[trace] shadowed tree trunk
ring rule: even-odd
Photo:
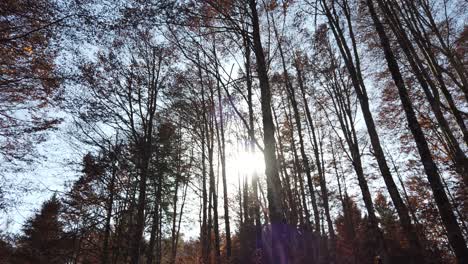
[[[108,201],[106,207],[106,213],[105,226],[104,235],[103,248],[101,264],[108,264],[109,252],[109,243],[111,228],[112,211],[113,211],[115,181],[117,172],[116,164],[117,160],[117,154],[114,149],[110,154],[111,156],[111,177],[108,189],[109,194]]]
[[[345,142],[349,152],[346,152],[348,158],[351,162],[354,170],[357,176],[358,182],[364,202],[365,207],[368,214],[370,224],[378,243],[378,252],[384,256],[384,261],[388,261],[387,250],[382,232],[378,226],[378,221],[375,212],[375,210],[367,180],[365,177],[361,156],[362,156],[360,149],[355,127],[354,117],[351,110],[351,93],[350,89],[346,87],[345,82],[340,74],[335,72],[338,68],[334,65],[332,72],[324,75],[325,80],[321,83],[330,99],[330,103],[332,110],[335,114]],[[325,116],[330,124],[332,123],[325,106],[319,102],[319,106],[323,109]],[[338,139],[344,151],[345,147],[341,138]],[[337,64],[332,57],[331,57],[331,64]],[[327,56],[333,56],[333,53],[329,50]],[[333,128],[339,138],[341,134]],[[331,47],[327,44],[328,49]]]
[[[279,37],[273,17],[272,16],[272,21],[276,39],[278,43],[278,47],[283,69],[285,81],[285,86],[290,104],[292,108],[298,135],[299,139],[299,148],[300,152],[305,173],[306,173],[307,181],[312,201],[312,207],[314,212],[315,224],[315,232],[320,235],[320,224],[318,206],[317,206],[315,190],[312,179],[310,164],[307,155],[305,151],[305,146],[303,137],[302,126],[301,120],[293,86],[292,86],[287,69],[281,42],[280,37]],[[328,197],[324,197],[324,203],[328,204]]]
[[[209,118],[207,126],[208,136],[207,140],[208,146],[208,153],[209,175],[209,190],[212,201],[213,219],[213,230],[215,238],[215,243],[214,247],[215,253],[215,263],[221,263],[220,240],[219,227],[218,204],[218,197],[214,169],[214,135],[215,131],[214,124],[216,122],[215,117],[214,89],[210,83],[209,88],[210,93],[209,98]]]
[[[245,52],[245,63],[246,77],[247,95],[248,113],[249,131],[248,129],[249,143],[248,147],[251,154],[255,153],[255,134],[253,100],[252,74],[251,69],[251,38],[243,33],[243,44]],[[262,231],[260,215],[260,202],[258,192],[258,186],[259,176],[256,171],[251,179],[252,191],[253,197],[252,198],[253,204],[251,212],[246,212],[244,209],[244,213],[246,217],[246,222],[251,223],[248,217],[253,217],[255,224],[256,250],[262,250],[262,240],[261,235]],[[249,202],[248,195],[244,196],[244,202],[247,203]],[[247,188],[249,183],[246,183]]]
[[[452,207],[444,190],[443,184],[436,165],[432,158],[425,136],[419,124],[410,99],[406,86],[402,77],[398,63],[391,49],[389,39],[379,18],[374,8],[372,0],[366,0],[366,2],[376,30],[379,36],[381,46],[384,52],[385,58],[393,79],[398,91],[400,98],[408,123],[408,125],[415,140],[420,157],[434,195],[434,198],[438,207],[442,220],[447,231],[448,239],[460,264],[468,261],[468,250],[460,228],[456,218],[453,212]]]
[[[285,186],[282,187],[287,189],[285,190],[287,198],[288,206],[290,208],[288,218],[288,222],[292,225],[297,225],[297,217],[298,219],[297,208],[295,202],[293,198],[291,186],[290,176],[287,171],[285,161],[284,149],[284,145],[281,136],[278,136],[278,157],[279,163],[281,167],[281,173]],[[280,128],[278,121],[278,119],[275,108],[272,108],[273,117],[274,117],[276,131],[278,135],[281,135],[279,128]]]
[[[307,231],[312,229],[310,212],[307,206],[307,200],[306,196],[303,176],[302,172],[302,168],[299,162],[299,156],[297,150],[296,144],[294,139],[295,137],[294,129],[291,129],[290,130],[290,135],[289,135],[292,154],[293,154],[293,164],[294,172],[296,176],[299,180],[301,200],[302,200],[302,205],[304,212],[305,216],[304,227]],[[292,128],[293,126],[290,108],[289,106],[289,111],[286,110],[286,103],[282,99],[283,110],[286,116],[286,120],[289,126]]]
[[[377,2],[379,7],[386,13],[385,20],[392,30],[398,41],[406,57],[415,76],[424,92],[439,125],[448,144],[448,151],[452,157],[455,166],[458,173],[462,175],[465,185],[468,186],[468,161],[458,141],[455,137],[442,111],[440,101],[440,97],[438,89],[426,71],[422,66],[422,62],[408,38],[407,34],[401,27],[400,22],[397,17],[392,15],[392,10],[380,0]],[[458,122],[465,138],[467,137],[466,129],[463,122]],[[440,81],[441,86],[445,86],[443,80]],[[458,113],[458,110],[454,109],[452,113]],[[457,115],[455,115],[457,121]]]
[[[264,151],[266,171],[267,180],[268,198],[270,215],[269,217],[272,222],[282,223],[285,221],[282,207],[281,188],[281,184],[278,172],[275,147],[274,127],[271,109],[271,94],[266,62],[261,41],[259,23],[256,4],[256,0],[249,0],[249,4],[252,14],[253,42],[253,48],[257,63],[257,71],[260,84],[261,98],[261,103],[263,124],[265,151]]]
[[[319,176],[323,200],[324,204],[324,208],[327,221],[328,229],[330,234],[332,249],[331,247],[332,254],[334,254],[336,239],[332,221],[331,218],[328,199],[328,195],[325,178],[325,175],[323,167],[324,164],[321,162],[319,152],[319,144],[318,146],[316,131],[312,117],[306,97],[306,94],[304,84],[304,78],[300,67],[299,62],[295,56],[293,64],[296,70],[298,86],[299,86],[305,111],[306,116],[309,126],[311,130],[312,138],[312,145],[315,159],[315,163],[317,167],[317,171]]]
[[[150,234],[150,238],[147,252],[147,256],[146,256],[148,264],[152,264],[154,260],[155,254],[155,247],[157,243],[157,238],[159,230],[160,215],[159,213],[161,201],[162,185],[161,187],[162,180],[162,176],[159,171],[156,177],[155,184],[154,184],[156,189],[155,194],[154,192],[155,197],[152,216],[152,221]],[[158,158],[156,158],[156,164],[158,164]]]
[[[225,228],[226,242],[226,256],[228,263],[231,256],[231,237],[229,211],[228,195],[226,177],[226,170],[225,135],[224,126],[222,94],[221,93],[220,79],[218,65],[218,61],[215,46],[213,50],[214,56],[215,65],[217,76],[216,80],[217,84],[218,105],[219,109],[219,122],[216,122],[216,126],[218,141],[218,146],[220,153],[221,165],[221,169],[223,189],[224,213]]]
[[[346,21],[348,32],[351,40],[353,55],[346,41],[342,27],[336,16],[335,6],[332,5],[331,9],[325,1],[322,1],[329,23],[343,59],[350,75],[352,84],[360,102],[361,109],[370,139],[374,154],[388,191],[399,216],[401,224],[409,241],[415,255],[412,260],[417,262],[424,253],[415,229],[411,222],[408,210],[399,193],[388,166],[385,157],[369,105],[369,101],[361,72],[360,63],[356,41],[354,36],[349,5],[348,0],[343,0],[343,11]]]
[[[210,211],[208,204],[207,183],[206,155],[206,135],[207,131],[206,127],[207,121],[206,113],[205,96],[205,92],[203,80],[203,75],[202,70],[200,64],[200,59],[197,55],[198,71],[198,76],[201,88],[201,99],[202,115],[200,127],[201,145],[202,151],[201,155],[202,163],[202,224],[201,233],[202,255],[203,264],[208,263],[209,255],[210,232],[210,228],[208,222],[208,211]]]
[[[257,10],[257,4],[255,0],[249,0],[249,5],[251,12],[252,25],[253,49],[256,59],[257,72],[260,85],[261,103],[264,138],[264,154],[266,170],[268,206],[269,210],[269,218],[271,222],[272,232],[272,250],[273,254],[272,258],[280,262],[284,261],[283,248],[280,239],[281,225],[286,222],[284,215],[283,201],[281,193],[281,184],[278,171],[275,146],[274,127],[273,119],[271,111],[271,94],[266,62],[261,41],[260,32],[260,28]]]
[[[129,87],[129,94],[132,89],[138,89],[137,95],[138,109],[133,110],[131,107],[130,112],[139,111],[141,120],[142,132],[137,132],[132,124],[134,142],[136,147],[136,165],[139,175],[138,188],[137,213],[133,238],[131,242],[130,257],[130,263],[135,264],[139,264],[141,250],[142,238],[145,227],[146,192],[150,160],[154,152],[153,139],[153,131],[155,124],[155,119],[157,104],[158,93],[159,87],[163,78],[161,75],[161,67],[163,63],[162,53],[157,54],[158,50],[151,47],[151,60],[147,66],[150,79],[147,89],[147,95],[142,94],[142,87]],[[130,97],[130,107],[133,103]],[[132,118],[131,122],[134,122]]]

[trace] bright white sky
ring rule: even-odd
[[[6,213],[0,212],[0,230],[8,232],[15,232],[19,231],[23,223],[41,206],[42,202],[50,198],[55,191],[59,193],[63,191],[65,182],[70,181],[77,178],[79,167],[72,163],[80,162],[82,155],[87,149],[82,149],[82,153],[78,152],[70,143],[70,136],[66,134],[67,127],[71,124],[65,122],[60,125],[59,130],[51,132],[47,141],[38,146],[38,151],[42,158],[35,162],[31,167],[20,173],[12,173],[6,176],[10,180],[15,183],[16,187],[24,186],[31,190],[28,192],[18,192],[13,190],[14,197],[19,203]]]

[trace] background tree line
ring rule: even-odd
[[[0,3],[0,138],[2,167],[0,189],[0,209],[7,212],[14,206],[8,177],[35,160],[35,146],[62,130],[83,153],[74,182],[68,182],[64,192],[56,192],[27,220],[18,234],[1,232],[0,257],[2,263],[371,263],[464,263],[468,261],[467,236],[468,132],[466,126],[468,92],[466,2],[455,0],[316,0],[312,1],[198,0],[185,1],[125,0],[36,1],[20,0]],[[264,172],[250,165],[264,162]]]

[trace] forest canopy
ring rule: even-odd
[[[338,264],[405,263],[468,263],[468,24],[468,2],[461,0],[69,0],[3,0],[0,4],[0,215],[28,215],[15,231],[0,221],[0,264],[123,263],[140,264],[211,263],[334,263]],[[60,176],[39,193],[33,183],[39,180],[35,169],[64,157],[69,158],[62,166],[71,171],[71,176]],[[26,192],[38,198],[33,214],[20,210]],[[49,143],[59,138],[65,139],[54,150]],[[18,176],[23,174],[28,181],[18,184]]]

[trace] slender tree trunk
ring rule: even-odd
[[[138,264],[139,262],[140,256],[141,242],[144,230],[145,224],[145,215],[146,195],[147,179],[148,163],[148,159],[146,158],[146,154],[141,153],[140,155],[143,157],[141,162],[142,164],[140,169],[139,192],[137,206],[137,214],[135,227],[135,231],[132,243],[131,252],[131,264]]]
[[[274,128],[273,119],[271,111],[271,94],[266,62],[261,41],[260,32],[260,28],[257,10],[257,4],[255,0],[249,0],[249,5],[251,12],[253,35],[253,49],[255,54],[257,65],[257,71],[260,84],[262,117],[263,122],[264,146],[265,144],[264,154],[266,170],[268,203],[269,211],[269,217],[271,222],[272,232],[272,250],[273,254],[272,258],[280,263],[286,261],[284,251],[280,238],[281,227],[286,221],[284,214],[284,209],[282,205],[281,188],[281,183],[278,172],[275,145]]]
[[[162,232],[162,225],[164,220],[163,217],[164,217],[163,212],[163,207],[161,206],[159,206],[159,214],[158,223],[156,249],[156,258],[155,263],[157,264],[161,264],[162,260],[162,249],[163,251],[162,244],[162,239],[163,241]],[[160,198],[160,202],[161,204],[163,203],[162,198]]]
[[[171,263],[175,264],[176,262],[177,253],[179,238],[180,234],[180,230],[183,212],[186,200],[187,195],[188,183],[184,183],[184,185],[183,190],[184,188],[182,202],[179,214],[179,218],[177,227],[177,231],[175,237],[175,246],[172,253],[172,259]]]
[[[347,199],[345,202],[345,198],[348,199],[347,194],[343,195],[342,187],[341,186],[340,175],[338,171],[337,162],[332,140],[330,140],[330,146],[332,157],[333,167],[337,181],[339,198],[343,209],[343,214],[345,225],[345,229],[348,234],[350,237],[353,243],[351,246],[353,250],[353,263],[357,263],[356,257],[357,255],[357,248],[354,242],[356,238],[356,235],[354,226],[351,214],[349,209]]]
[[[350,153],[348,157],[352,163],[353,168],[357,176],[358,182],[364,202],[365,207],[368,214],[370,225],[375,235],[378,245],[378,252],[383,255],[384,261],[388,261],[387,250],[382,232],[381,231],[378,226],[378,221],[376,216],[371,194],[364,173],[358,141],[354,125],[353,119],[349,110],[351,108],[350,104],[349,95],[338,83],[330,83],[327,89],[331,99],[332,105],[346,143]],[[329,122],[331,122],[326,109],[320,104],[319,104],[323,110]],[[336,81],[336,78],[328,80],[331,82]],[[343,144],[340,138],[340,144]],[[335,133],[339,136],[338,132]]]
[[[414,73],[424,92],[434,114],[441,130],[448,143],[449,147],[448,151],[453,157],[455,167],[462,177],[466,186],[468,186],[468,161],[458,141],[453,134],[449,125],[443,114],[440,103],[440,97],[437,88],[423,68],[420,68],[422,64],[418,56],[415,52],[406,34],[403,30],[399,30],[399,21],[392,15],[392,10],[380,0],[377,1],[380,8],[387,14],[386,19],[387,22],[397,38],[400,45]]]
[[[214,47],[215,65],[218,76],[217,77],[217,87],[219,111],[219,127],[217,124],[218,138],[218,147],[220,148],[221,168],[222,179],[223,187],[224,215],[225,224],[226,246],[226,256],[228,263],[231,256],[231,241],[230,226],[229,209],[226,176],[226,164],[225,143],[224,120],[223,115],[221,87],[219,83],[220,79],[218,69],[218,62],[215,49]]]
[[[212,238],[213,232],[214,234],[213,228],[212,205],[213,196],[211,194],[211,186],[208,186],[208,230],[207,245],[208,259],[207,263],[212,263]],[[209,182],[211,182],[209,178]]]
[[[210,91],[209,108],[210,109],[209,116],[208,133],[209,131],[208,140],[208,153],[209,171],[210,191],[210,195],[212,198],[213,222],[213,228],[215,239],[215,263],[217,264],[221,263],[220,242],[219,226],[218,203],[218,198],[216,184],[214,169],[214,124],[215,122],[214,91],[212,86],[209,86]]]
[[[297,223],[297,208],[293,198],[291,187],[290,178],[287,172],[286,167],[284,160],[284,154],[283,150],[284,148],[283,143],[281,137],[278,137],[278,158],[280,162],[281,169],[280,170],[283,176],[284,181],[286,186],[285,185],[286,191],[288,204],[290,209],[290,213],[288,217],[288,221],[291,225],[295,226]],[[273,107],[272,111],[275,123],[276,131],[280,135],[278,120],[276,112],[274,108]]]
[[[442,182],[436,165],[432,158],[426,139],[419,124],[415,113],[406,87],[401,74],[398,63],[391,49],[388,38],[383,26],[378,17],[373,5],[372,0],[366,0],[367,5],[375,27],[380,39],[380,43],[384,52],[388,67],[399,93],[400,98],[408,123],[410,129],[416,142],[419,154],[433,192],[435,200],[437,205],[443,222],[448,234],[449,243],[452,247],[459,262],[460,263],[468,262],[468,250],[460,228],[456,218],[453,212],[452,207],[444,190]]]
[[[249,207],[249,203],[251,202],[249,198],[249,186],[247,174],[242,176],[243,180],[243,194],[242,192],[243,198],[243,204],[242,204],[244,211],[244,219],[246,224],[251,224],[251,220]]]
[[[208,206],[207,181],[206,158],[206,135],[207,131],[206,126],[207,122],[206,113],[205,96],[203,80],[202,72],[200,64],[200,60],[197,56],[199,66],[198,67],[198,75],[201,88],[202,100],[201,104],[202,108],[202,118],[200,128],[202,155],[201,160],[202,158],[202,227],[201,232],[202,252],[202,256],[203,264],[208,264],[209,256],[210,231],[208,223],[208,211],[210,210]]]
[[[285,79],[285,83],[286,89],[290,104],[292,107],[296,126],[299,139],[299,148],[300,152],[305,173],[306,173],[308,185],[310,193],[312,200],[312,206],[314,211],[315,223],[315,231],[320,235],[320,224],[318,212],[318,207],[316,202],[315,191],[313,184],[310,166],[307,154],[305,152],[305,147],[302,130],[302,125],[298,107],[297,102],[295,96],[295,92],[289,77],[287,70],[281,43],[275,24],[274,29],[277,41],[281,59]],[[325,196],[324,199],[328,199]]]
[[[334,256],[335,246],[336,242],[336,238],[333,226],[333,223],[331,219],[328,199],[328,195],[325,178],[325,174],[322,166],[323,164],[320,159],[319,151],[319,147],[317,141],[316,130],[312,118],[306,97],[305,89],[304,84],[304,80],[300,66],[298,63],[297,58],[295,58],[294,65],[296,69],[298,83],[301,93],[307,120],[311,130],[312,138],[313,150],[321,187],[324,206],[325,213],[327,221],[327,225],[329,230],[331,241],[332,249],[331,247],[332,259]]]
[[[266,168],[268,196],[270,216],[270,220],[273,222],[282,223],[285,221],[282,208],[281,187],[281,183],[279,179],[276,157],[273,119],[271,111],[271,95],[266,63],[261,42],[260,35],[259,23],[256,4],[256,0],[249,0],[249,3],[252,13],[253,40],[254,52],[256,56],[258,77],[260,82],[261,98],[261,103],[263,123],[265,150],[265,162]]]
[[[157,243],[157,237],[159,226],[160,218],[159,209],[161,203],[162,183],[162,176],[158,170],[156,177],[156,180],[154,180],[154,185],[156,189],[154,193],[155,198],[154,201],[152,221],[149,244],[146,253],[146,260],[148,264],[152,264],[154,262],[155,252],[155,247]],[[160,162],[157,154],[156,161],[156,165]]]
[[[179,171],[176,176],[175,183],[175,187],[173,201],[173,210],[172,219],[171,240],[171,263],[175,263],[176,247],[177,235],[176,237],[177,227],[177,205],[178,197],[179,185],[179,181],[180,165],[178,165],[178,171]]]
[[[388,166],[385,157],[370,109],[369,101],[363,79],[361,74],[359,58],[351,20],[351,16],[349,6],[347,0],[344,0],[343,8],[352,44],[354,56],[354,61],[340,25],[335,19],[326,3],[324,5],[332,30],[351,78],[352,83],[360,102],[361,109],[370,139],[374,154],[388,191],[399,216],[400,221],[414,253],[413,262],[424,256],[423,250],[416,232],[409,215],[408,210],[399,193]]]
[[[139,264],[142,239],[145,228],[145,214],[146,200],[147,178],[148,177],[150,161],[153,153],[153,132],[154,120],[156,112],[156,105],[158,94],[159,83],[158,83],[161,65],[162,63],[162,59],[159,55],[157,62],[154,54],[154,59],[149,74],[152,80],[148,88],[148,98],[143,98],[141,94],[138,95],[140,103],[139,107],[140,117],[142,120],[142,125],[143,133],[138,133],[133,130],[133,136],[136,140],[135,144],[137,148],[137,167],[140,177],[138,191],[137,214],[133,238],[130,251],[130,264]],[[143,105],[141,101],[145,101],[146,113],[143,115]],[[133,104],[130,99],[129,105]]]
[[[250,37],[243,35],[243,43],[245,51],[245,62],[246,76],[247,96],[249,123],[249,129],[248,134],[249,138],[248,147],[251,154],[255,154],[255,128],[254,124],[253,97],[252,76],[251,71],[251,42]],[[251,183],[252,187],[253,201],[252,211],[248,212],[244,211],[246,218],[246,222],[250,225],[249,217],[253,217],[255,223],[256,249],[261,251],[262,247],[262,230],[260,216],[260,202],[258,192],[258,185],[259,177],[256,171],[252,176]],[[244,201],[247,203],[249,200],[248,194],[244,197]]]
[[[239,223],[240,223],[239,227],[245,226],[244,225],[243,206],[243,195],[242,188],[243,184],[241,182],[241,176],[238,172],[238,188],[239,206]]]
[[[396,174],[400,184],[402,186],[402,190],[407,204],[408,204],[408,208],[412,218],[417,227],[418,226],[420,225],[414,209],[411,205],[409,196],[406,189],[404,182],[401,176],[393,158],[391,154],[389,152],[388,155],[392,164],[394,170]]]
[[[291,140],[290,144],[292,148],[294,169],[296,176],[299,180],[301,198],[302,202],[302,206],[304,211],[305,217],[305,223],[303,223],[306,230],[307,230],[311,229],[312,225],[311,224],[311,218],[309,210],[307,204],[307,199],[305,193],[304,181],[302,175],[301,167],[299,163],[299,157],[297,151],[296,144],[294,141],[294,131],[292,128],[290,138]],[[292,123],[291,123],[289,115],[287,115],[287,120],[291,127],[292,127]]]
[[[116,154],[112,152],[111,154],[112,156],[111,160],[112,164],[112,173],[108,189],[109,194],[108,201],[106,207],[106,211],[105,228],[104,233],[103,250],[101,263],[103,264],[107,264],[108,263],[109,251],[109,243],[111,227],[111,223],[112,214],[114,199],[114,188],[117,170],[115,162],[116,158]]]

